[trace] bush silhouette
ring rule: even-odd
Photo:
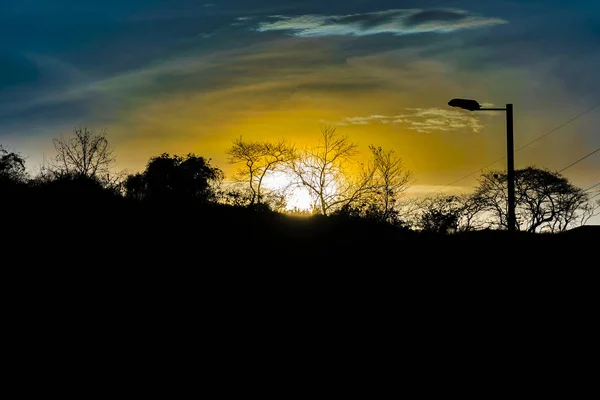
[[[125,183],[126,196],[132,199],[164,202],[165,201],[186,201],[193,200],[203,203],[209,203],[216,199],[216,188],[223,178],[223,174],[220,169],[210,165],[210,160],[195,155],[191,153],[184,157],[164,153],[159,156],[151,158],[143,172],[128,177]]]

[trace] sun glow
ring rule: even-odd
[[[305,188],[296,184],[291,173],[283,171],[277,171],[265,176],[263,183],[265,188],[282,192],[286,194],[286,211],[306,213],[313,210],[313,203],[309,191]]]

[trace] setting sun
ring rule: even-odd
[[[282,171],[278,171],[270,174],[265,177],[264,182],[265,187],[270,190],[274,190],[280,192],[285,192],[287,200],[285,210],[292,212],[299,212],[303,213],[312,211],[313,207],[313,201],[308,190],[300,185],[295,184],[293,175],[289,172]]]
[[[600,0],[566,1],[368,0],[357,1],[289,0],[118,0],[0,0],[0,209],[7,210],[3,226],[24,228],[17,241],[27,240],[40,225],[52,230],[50,235],[37,235],[42,243],[51,235],[58,244],[48,247],[58,261],[87,247],[94,265],[98,263],[92,233],[103,247],[109,239],[131,249],[132,265],[143,252],[152,264],[159,260],[153,253],[173,241],[161,266],[182,264],[173,257],[188,247],[194,258],[213,265],[212,257],[198,258],[201,251],[221,252],[221,242],[232,245],[226,256],[246,253],[248,261],[295,258],[303,252],[331,250],[335,260],[344,255],[355,262],[361,250],[394,258],[402,240],[464,235],[487,238],[490,231],[533,234],[561,233],[585,226],[600,225],[600,78]],[[84,241],[72,251],[53,251],[72,239]],[[102,265],[121,258],[121,246]],[[427,252],[445,255],[429,245]],[[144,237],[140,245],[128,239]]]

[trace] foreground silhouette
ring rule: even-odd
[[[315,268],[360,267],[369,268],[446,266],[451,267],[470,265],[492,268],[500,263],[525,267],[548,261],[566,266],[578,253],[585,254],[591,250],[590,244],[598,238],[598,228],[592,227],[555,234],[518,233],[514,236],[505,231],[477,231],[451,234],[418,232],[384,223],[338,215],[334,216],[294,217],[267,210],[179,200],[143,201],[128,199],[105,190],[92,180],[80,177],[58,180],[15,192],[11,202],[4,199],[3,210],[11,210],[3,216],[3,244],[5,249],[22,249],[20,255],[44,264],[54,259],[62,266],[109,269],[202,267],[255,266],[274,268]]]
[[[118,274],[130,274],[137,270],[246,268],[251,266],[276,269],[401,268],[405,271],[429,267],[526,268],[571,265],[591,251],[590,243],[598,240],[598,228],[567,230],[582,209],[589,218],[595,209],[580,207],[589,205],[587,194],[556,173],[530,168],[518,172],[517,186],[526,188],[519,192],[520,218],[529,231],[512,234],[501,229],[506,226],[503,205],[506,177],[504,173],[485,173],[478,189],[470,196],[441,196],[416,204],[415,212],[401,214],[396,200],[410,182],[411,174],[402,168],[401,160],[391,151],[370,147],[374,162],[361,170],[360,179],[354,181],[342,173],[344,167],[326,160],[346,160],[356,146],[332,130],[323,131],[325,145],[307,152],[311,157],[299,158],[293,149],[282,144],[274,147],[261,143],[235,142],[243,152],[232,153],[238,161],[248,156],[250,197],[234,196],[222,190],[223,173],[207,159],[193,154],[182,156],[164,154],[150,159],[144,171],[119,181],[108,168],[114,160],[104,132],[97,135],[86,129],[76,129],[73,137],[54,140],[58,156],[35,177],[28,178],[23,158],[0,147],[0,205],[3,209],[1,242],[9,262],[78,268],[82,271],[113,271]],[[320,200],[321,215],[299,218],[276,212],[273,203],[267,202],[262,182],[269,167],[290,161],[292,169]],[[330,189],[337,186],[328,180],[336,175],[345,184],[341,202]],[[490,214],[493,222],[477,225],[476,215],[482,212]],[[559,234],[536,234],[543,226],[563,232]],[[321,164],[320,170],[310,163],[315,160]]]

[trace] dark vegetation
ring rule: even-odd
[[[598,212],[598,204],[590,201],[589,194],[576,187],[558,173],[532,167],[516,171],[517,203],[520,231],[514,235],[506,231],[506,175],[501,171],[485,171],[474,193],[455,197],[444,195],[408,201],[403,195],[413,178],[393,151],[370,146],[371,161],[355,165],[352,174],[346,170],[357,147],[332,129],[324,129],[321,143],[313,149],[298,150],[283,141],[274,144],[236,140],[229,152],[230,162],[242,165],[233,184],[225,185],[223,172],[206,158],[193,154],[182,156],[164,154],[151,158],[143,171],[133,174],[113,174],[114,157],[105,135],[81,128],[71,136],[55,140],[56,156],[34,176],[27,174],[24,157],[3,147],[0,151],[1,239],[4,263],[90,267],[99,272],[127,268],[132,269],[202,267],[259,267],[295,269],[365,267],[380,269],[399,265],[409,269],[468,265],[480,267],[570,265],[574,256],[588,254],[591,243],[598,243],[598,228],[588,227],[573,229]],[[312,217],[282,211],[291,189],[301,186],[308,189],[315,206]],[[264,185],[267,175],[276,172],[289,174],[289,186],[271,189]]]

